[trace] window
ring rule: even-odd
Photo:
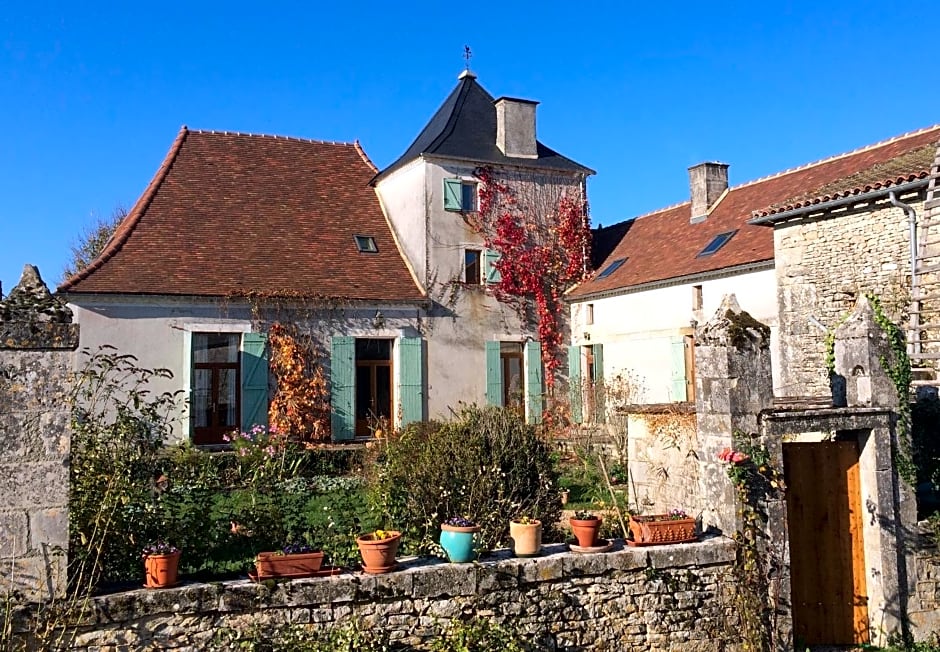
[[[696,257],[703,257],[711,255],[715,253],[720,249],[736,234],[737,230],[734,230],[716,235],[711,241]]]
[[[355,434],[361,436],[370,434],[370,425],[390,420],[392,416],[392,341],[388,339],[363,339],[355,339],[355,363],[356,367],[355,384]]]
[[[478,249],[466,249],[464,253],[464,283],[471,285],[480,285],[482,281],[481,262],[482,251]]]
[[[475,211],[477,206],[477,183],[473,181],[467,181],[457,178],[449,178],[443,180],[444,184],[444,208],[449,211],[470,212]]]
[[[584,323],[586,325],[593,325],[594,321],[594,304],[592,303],[585,304]]]
[[[358,251],[361,253],[377,253],[378,251],[374,237],[370,236],[356,235],[354,237]]]
[[[524,408],[523,355],[523,347],[521,342],[500,342],[500,360],[503,390],[502,405],[522,413]]]
[[[703,285],[696,285],[691,289],[693,290],[692,305],[692,310],[697,311],[703,308]]]
[[[240,336],[236,333],[192,333],[193,385],[191,407],[194,444],[221,444],[223,435],[239,428],[239,394],[240,380],[239,348]]]
[[[596,278],[599,280],[605,278],[609,276],[614,272],[621,267],[624,262],[626,262],[627,258],[621,258],[615,260],[608,265]]]

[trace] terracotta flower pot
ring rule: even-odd
[[[178,580],[178,567],[181,554],[178,550],[177,552],[168,554],[156,554],[148,555],[144,558],[145,572],[145,586],[149,588],[167,588],[176,585]]]
[[[397,531],[387,531],[388,537],[381,539],[376,539],[373,533],[362,535],[356,539],[363,561],[363,571],[372,574],[383,574],[392,570],[396,564],[396,556],[402,534]]]
[[[676,519],[667,514],[636,516],[630,515],[629,525],[633,538],[634,543],[645,545],[674,543],[695,541],[696,537],[695,532],[695,519],[691,518]]]
[[[542,529],[541,521],[537,520],[533,520],[529,523],[522,523],[514,521],[510,521],[510,536],[512,540],[514,554],[518,557],[529,557],[538,555],[541,551]]]
[[[298,553],[294,554],[283,554],[275,552],[260,552],[256,557],[255,561],[257,576],[262,579],[271,578],[299,578],[312,576],[320,570],[324,556],[323,552]]]
[[[603,520],[600,516],[593,519],[576,519],[572,517],[569,521],[574,535],[577,539],[578,545],[584,548],[593,547],[597,545],[598,539],[598,533]]]

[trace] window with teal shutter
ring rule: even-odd
[[[568,353],[569,385],[571,418],[574,423],[582,423],[583,418],[581,405],[582,403],[581,392],[582,388],[581,375],[581,356],[580,347],[576,346],[568,346]]]
[[[500,351],[500,342],[488,341],[485,344],[486,368],[486,401],[488,405],[503,406],[503,390],[502,371]]]
[[[543,407],[543,374],[540,342],[529,341],[525,345],[526,387],[526,405],[527,419],[529,423],[541,423]]]
[[[266,344],[267,340],[266,335],[262,333],[244,333],[242,340],[241,363],[241,430],[246,430],[256,424],[267,426],[268,422],[268,357]]]
[[[403,338],[399,340],[400,393],[402,425],[423,420],[424,415],[423,368],[423,342],[421,338]]]
[[[670,344],[671,349],[671,400],[675,402],[683,402],[687,400],[686,367],[685,342],[683,336],[677,338],[673,338]]]
[[[495,250],[485,249],[483,253],[484,267],[484,276],[486,284],[498,284],[501,280],[501,274],[495,265],[501,259],[501,254]]]
[[[447,178],[443,180],[444,209],[451,211],[459,211],[463,210],[462,197],[463,199],[462,182],[460,179]]]
[[[595,394],[595,423],[606,423],[606,386],[604,382],[604,377],[603,344],[593,344],[592,350],[594,374],[593,383]]]
[[[337,441],[350,440],[354,438],[355,430],[355,338],[346,336],[333,336],[331,344],[331,368],[330,379],[332,415],[331,420],[332,440]]]

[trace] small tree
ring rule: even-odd
[[[63,270],[61,280],[63,282],[88,267],[100,254],[109,240],[128,213],[127,209],[122,206],[117,206],[109,218],[96,217],[91,224],[85,226],[79,236],[70,243],[71,257]]]

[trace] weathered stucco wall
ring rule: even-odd
[[[672,344],[675,339],[695,332],[691,322],[703,323],[712,317],[724,295],[734,293],[744,309],[761,322],[771,327],[771,346],[775,385],[780,381],[777,375],[777,310],[774,269],[764,269],[725,277],[684,283],[614,296],[571,303],[572,343],[576,345],[604,344],[604,379],[628,372],[637,377],[641,389],[635,402],[651,404],[666,403],[676,400],[671,391],[672,381],[671,366]],[[697,304],[696,287],[700,287],[701,304]],[[588,316],[592,311],[593,323]]]
[[[830,390],[824,362],[826,332],[811,321],[811,317],[831,330],[850,312],[858,296],[870,290],[879,297],[889,316],[896,322],[905,322],[909,301],[910,274],[909,229],[908,219],[901,209],[883,205],[875,211],[841,215],[828,219],[782,224],[775,227],[775,262],[778,287],[781,375],[778,395],[824,395]],[[923,198],[903,198],[920,214],[923,208]]]
[[[735,649],[735,615],[730,582],[735,549],[730,539],[715,538],[695,544],[619,549],[606,553],[583,555],[567,552],[561,544],[547,546],[543,557],[518,559],[501,550],[491,559],[475,564],[451,564],[423,559],[403,562],[401,571],[380,577],[359,573],[281,583],[256,584],[248,581],[190,585],[159,591],[142,590],[92,599],[86,624],[73,644],[76,650],[167,648],[209,649],[218,630],[259,625],[273,632],[285,623],[305,624],[318,629],[341,627],[352,622],[386,630],[394,640],[414,645],[425,643],[436,627],[452,618],[476,614],[522,629],[548,650],[665,650],[698,652]]]

